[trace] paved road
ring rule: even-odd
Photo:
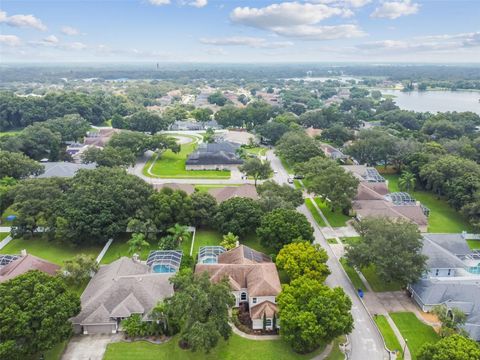
[[[351,350],[350,359],[355,360],[379,360],[388,359],[388,355],[384,348],[382,339],[373,321],[357,295],[356,292],[324,237],[312,216],[304,204],[298,208],[299,212],[303,213],[311,223],[314,229],[315,242],[325,248],[329,256],[328,265],[331,271],[331,275],[326,280],[327,285],[333,287],[338,286],[342,287],[352,300],[352,313],[354,320],[354,330],[349,336],[351,344]],[[288,174],[282,165],[279,159],[272,151],[267,151],[267,159],[271,161],[272,167],[277,172],[274,176],[274,180],[279,183],[287,183]]]

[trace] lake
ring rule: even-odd
[[[393,101],[402,109],[420,112],[430,112],[434,113],[439,112],[455,111],[459,112],[470,111],[480,114],[480,92],[468,91],[428,91],[420,92],[416,91],[408,92],[403,92],[399,90],[388,90],[382,89],[381,92],[386,95],[394,95]]]

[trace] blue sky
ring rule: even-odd
[[[429,0],[308,0],[286,1],[256,0],[82,0],[3,0],[0,4],[0,58],[2,62],[138,62],[145,61],[168,62],[330,62],[334,61],[403,62],[480,62],[480,0]]]

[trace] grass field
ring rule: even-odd
[[[7,237],[9,234],[10,233],[0,233],[0,241]]]
[[[63,265],[63,261],[70,259],[79,254],[85,254],[97,257],[103,246],[74,247],[73,245],[66,243],[57,243],[49,241],[40,237],[35,237],[30,239],[14,239],[6,246],[0,250],[0,253],[5,254],[20,254],[22,249],[26,249],[28,253],[45,259],[59,265]]]
[[[230,179],[230,170],[224,170],[219,171],[215,170],[193,170],[187,171],[185,168],[185,163],[188,155],[194,151],[197,144],[193,142],[181,145],[181,149],[179,153],[173,153],[170,149],[163,152],[158,159],[152,158],[146,164],[143,170],[143,174],[146,176],[153,176],[148,173],[148,169],[150,166],[152,161],[155,161],[151,171],[155,177],[166,178],[207,178]]]
[[[103,258],[100,263],[103,264],[108,264],[124,256],[130,257],[132,255],[128,253],[128,246],[127,241],[131,238],[131,234],[125,234],[121,235],[118,239],[115,239],[111,245]],[[139,254],[141,260],[146,260],[150,251],[158,249],[158,240],[152,240],[149,247],[144,248]]]
[[[430,214],[428,218],[428,232],[437,233],[459,233],[465,230],[466,231],[473,232],[472,226],[468,222],[463,216],[449,205],[445,200],[437,198],[435,194],[425,191],[412,191],[411,194],[414,198],[430,209]],[[391,192],[395,192],[399,191],[398,184],[399,175],[383,175],[388,181],[388,187]]]
[[[387,320],[385,316],[381,315],[374,316],[374,320],[382,335],[384,339],[386,345],[389,350],[397,352],[397,359],[403,359],[403,355],[402,348],[390,325]]]
[[[480,249],[480,240],[467,240],[467,242],[469,245],[471,249]]]
[[[308,209],[314,218],[317,223],[320,227],[325,227],[326,225],[323,219],[319,213],[317,209],[310,198],[306,198],[305,200],[305,204]]]
[[[113,343],[108,345],[104,356],[104,360],[129,360],[134,359],[151,360],[211,360],[215,359],[230,360],[244,360],[251,359],[274,360],[285,360],[310,359],[323,350],[324,346],[320,349],[311,354],[301,355],[294,353],[288,345],[281,340],[257,341],[245,339],[237,335],[233,334],[227,342],[220,340],[219,345],[208,354],[201,352],[192,352],[188,350],[182,350],[178,345],[178,337],[174,337],[165,344],[157,345],[142,341],[130,343],[123,342]]]
[[[200,192],[206,192],[210,190],[210,189],[227,187],[237,187],[243,185],[241,184],[204,184],[202,185],[195,185],[195,189]]]
[[[196,258],[198,251],[201,246],[212,246],[219,245],[222,240],[222,235],[218,232],[214,230],[202,229],[196,231],[193,253],[193,257]],[[181,246],[182,250],[184,254],[190,254],[191,244],[191,240],[184,242]]]
[[[406,341],[413,359],[415,360],[419,350],[424,344],[437,342],[440,338],[433,328],[425,324],[418,320],[414,313],[408,312],[397,312],[395,313],[391,313],[390,315]]]
[[[374,265],[370,265],[369,267],[363,268],[362,267],[361,271],[372,288],[373,291],[377,292],[398,291],[402,289],[401,284],[395,282],[387,283],[379,278]]]
[[[252,248],[265,254],[268,255],[276,254],[276,251],[261,244],[260,241],[255,233],[253,233],[244,237],[240,237],[240,244],[242,244]]]
[[[343,267],[354,287],[357,289],[361,288],[364,292],[368,291],[365,286],[358,274],[352,267],[348,265],[346,260],[343,257],[339,260]]]
[[[265,156],[268,149],[264,147],[256,147],[252,148],[245,148],[246,153],[253,154],[259,156]]]
[[[352,219],[351,217],[345,215],[340,211],[338,211],[332,212],[328,206],[323,200],[319,198],[315,198],[315,201],[317,205],[321,210],[324,216],[325,216],[332,227],[339,227],[346,226],[346,222]]]

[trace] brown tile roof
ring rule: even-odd
[[[163,188],[169,188],[173,190],[180,190],[185,192],[189,195],[193,194],[195,192],[195,188],[194,185],[190,184],[170,183],[166,183],[162,184],[153,184],[154,189],[159,191]]]
[[[271,260],[267,261],[268,257],[243,245],[219,255],[217,264],[197,264],[195,270],[196,273],[208,272],[212,282],[218,282],[227,277],[232,290],[247,289],[250,297],[261,296],[275,296],[279,294],[281,290],[281,286],[277,270],[275,265]],[[253,257],[248,256],[253,253]]]
[[[278,306],[275,304],[269,301],[264,301],[250,308],[250,314],[252,319],[263,319],[264,313],[266,317],[267,318],[272,318],[275,313],[278,317]]]
[[[259,197],[255,186],[251,184],[246,184],[239,186],[229,186],[221,188],[213,188],[208,191],[217,201],[219,203],[234,197],[244,197],[254,199],[258,199]]]
[[[388,194],[388,190],[387,186],[385,182],[371,182],[361,181],[358,186],[357,195],[355,196],[355,200],[384,200],[384,195]]]
[[[3,282],[9,280],[25,273],[32,270],[38,270],[51,275],[55,275],[60,268],[60,266],[49,262],[43,259],[37,257],[30,254],[26,254],[28,255],[23,256],[12,262],[0,269],[0,282]]]
[[[419,205],[395,205],[385,200],[358,200],[353,202],[353,208],[359,216],[363,218],[370,216],[378,217],[401,218],[411,221],[422,227],[426,226],[428,224],[428,220]]]

